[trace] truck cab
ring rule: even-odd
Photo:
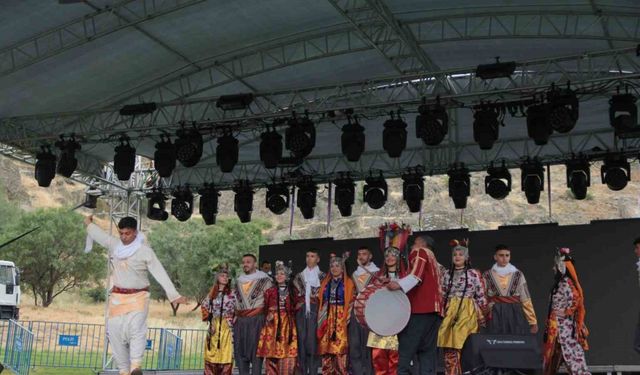
[[[0,319],[13,319],[18,320],[19,316],[19,308],[21,295],[20,288],[20,276],[19,271],[13,262],[9,261],[0,260]]]

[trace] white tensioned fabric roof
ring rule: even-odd
[[[259,161],[259,141],[265,123],[308,110],[316,123],[317,137],[315,149],[297,170],[321,183],[341,171],[351,171],[354,178],[363,178],[371,170],[383,170],[387,177],[398,176],[406,168],[422,164],[427,172],[443,173],[453,161],[464,162],[471,170],[483,170],[491,160],[505,160],[513,167],[526,155],[557,163],[578,152],[592,153],[623,148],[628,152],[640,149],[636,139],[615,142],[608,116],[608,100],[620,84],[637,90],[640,65],[636,47],[640,41],[640,4],[636,1],[537,0],[484,1],[400,0],[257,0],[235,1],[193,0],[87,0],[62,4],[54,0],[4,0],[0,5],[0,137],[4,154],[34,163],[34,154],[44,142],[51,144],[61,135],[74,133],[82,143],[78,179],[105,178],[105,165],[112,160],[118,137],[126,132],[140,155],[151,158],[162,130],[174,134],[181,121],[197,121],[207,140],[201,162],[192,169],[179,166],[163,186],[212,182],[225,189],[241,178],[259,185],[292,171],[286,168],[266,170]],[[580,118],[570,134],[555,134],[546,146],[537,146],[528,139],[525,118],[507,115],[497,143],[488,151],[481,151],[473,140],[473,113],[470,108],[482,101],[515,101],[546,91],[553,82],[562,87],[569,81],[580,98]],[[432,102],[437,94],[450,110],[449,135],[440,146],[428,147],[415,137],[414,118],[422,97]],[[366,151],[359,162],[349,163],[340,153],[341,126],[347,123],[340,110],[332,123],[326,116],[327,111],[353,108],[366,130]],[[382,129],[388,112],[400,109],[408,125],[408,146],[399,159],[389,159],[382,147]],[[231,126],[240,141],[240,161],[231,173],[222,173],[215,164],[216,137],[220,126]],[[474,76],[476,65],[494,63],[496,57],[518,63],[513,77],[483,81]],[[246,111],[222,111],[214,105],[220,95],[253,93],[256,99]],[[123,105],[154,101],[160,108],[150,115],[123,118],[117,113]],[[137,188],[121,181],[123,187]]]

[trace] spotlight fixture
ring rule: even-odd
[[[287,185],[283,183],[279,184],[273,184],[267,186],[266,198],[266,207],[273,213],[277,215],[281,215],[288,209],[290,202],[290,198],[289,189]]]
[[[610,190],[617,191],[624,189],[630,179],[630,164],[624,155],[620,154],[610,154],[605,158],[604,163],[601,167],[601,175],[602,183],[607,185]]]
[[[423,140],[424,143],[429,146],[435,146],[441,143],[444,139],[448,132],[448,115],[445,107],[440,104],[440,98],[437,96],[435,104],[424,104],[425,98],[423,98],[423,104],[418,107],[419,115],[416,116],[416,137]]]
[[[521,185],[529,204],[535,204],[539,203],[540,195],[544,188],[544,169],[542,163],[536,158],[533,159],[527,158],[521,166]]]
[[[549,117],[549,121],[552,129],[560,133],[567,133],[572,130],[575,126],[579,116],[579,102],[575,92],[568,87],[565,89],[557,89],[553,84],[551,89],[547,94],[547,98],[550,106]]]
[[[216,102],[216,107],[220,108],[225,111],[228,110],[238,110],[247,109],[254,99],[253,94],[249,93],[247,94],[242,94],[226,95],[220,96]]]
[[[394,113],[390,112],[391,119],[385,120],[383,134],[383,148],[391,158],[399,158],[402,152],[406,148],[407,138],[407,129],[406,131],[407,124],[402,120],[398,114],[397,118],[394,118]]]
[[[500,119],[500,110],[497,108],[492,108],[486,105],[481,105],[475,108],[474,116],[473,131],[474,139],[482,150],[488,150],[492,148],[494,144],[498,139],[499,135]]]
[[[487,170],[488,174],[485,178],[485,192],[494,199],[499,200],[506,198],[511,190],[512,181],[510,173],[503,160],[501,167],[495,167],[492,162]]]
[[[113,168],[119,180],[124,181],[129,180],[129,179],[135,168],[136,149],[130,145],[129,138],[124,134],[120,139],[120,145],[115,147],[114,163]]]
[[[146,194],[148,201],[147,216],[150,220],[161,221],[166,221],[169,215],[166,211],[166,198],[164,194],[157,190],[151,192]]]
[[[282,136],[273,128],[270,132],[269,129],[261,134],[260,153],[260,160],[264,163],[265,168],[270,169],[276,168],[282,158],[283,149],[282,140]]]
[[[101,190],[96,188],[95,186],[90,186],[85,193],[85,201],[82,206],[86,208],[92,209],[96,209],[97,205],[97,201],[98,197],[102,196],[103,194]]]
[[[587,189],[590,185],[590,169],[589,160],[583,155],[582,155],[566,161],[566,173],[567,187],[569,187],[575,199],[582,200],[586,198],[587,194]]]
[[[246,223],[251,221],[251,217],[253,206],[253,195],[254,193],[250,184],[248,180],[238,180],[233,190],[235,192],[234,203],[234,209],[241,223]]]
[[[191,216],[193,212],[193,203],[194,197],[188,186],[183,187],[178,187],[172,194],[174,198],[173,199],[171,205],[171,214],[178,220],[182,222],[188,220]]]
[[[309,155],[315,146],[316,131],[313,122],[306,116],[303,118],[297,118],[294,113],[292,118],[288,121],[288,126],[285,132],[285,143],[286,149],[291,151],[292,155],[297,158],[303,158]]]
[[[364,201],[368,204],[370,208],[374,209],[378,209],[384,206],[387,200],[388,187],[386,182],[381,172],[379,177],[370,176],[365,179],[365,184],[363,188],[363,197]]]
[[[297,195],[296,204],[305,219],[312,219],[314,216],[314,209],[316,205],[316,201],[317,189],[310,176],[305,176],[296,184],[297,188]]]
[[[160,177],[166,178],[171,176],[172,172],[175,168],[177,159],[175,147],[168,135],[161,135],[161,141],[155,144],[156,150],[154,154],[154,167]]]
[[[69,178],[73,173],[77,167],[78,162],[75,156],[75,152],[81,149],[81,145],[75,140],[75,136],[72,134],[69,139],[66,139],[61,135],[59,140],[54,145],[60,149],[60,157],[57,166],[57,173],[65,177]]]
[[[218,138],[218,145],[216,149],[216,163],[223,173],[230,173],[238,162],[239,154],[239,141],[230,133],[232,132],[227,128],[222,136]]]
[[[342,174],[339,178],[334,181],[335,187],[334,203],[337,205],[342,217],[347,217],[351,216],[352,212],[352,207],[355,201],[355,185],[353,179],[352,180],[348,174]]]
[[[640,128],[638,125],[638,113],[636,103],[637,98],[629,93],[614,95],[609,101],[609,117],[611,126],[615,129],[615,136],[621,138],[625,138],[640,137]]]
[[[515,72],[516,64],[514,61],[501,63],[499,60],[499,57],[496,57],[496,62],[493,64],[488,64],[478,65],[476,69],[476,76],[484,80],[498,78],[506,78],[511,76]]]
[[[192,128],[184,128],[184,123],[182,128],[178,130],[176,134],[178,138],[175,141],[176,156],[178,161],[185,167],[193,167],[198,163],[202,155],[203,149],[203,139],[201,134],[196,128],[194,123]]]
[[[56,170],[56,158],[48,145],[43,145],[40,152],[36,154],[35,177],[40,187],[49,187],[51,182],[55,176]]]
[[[413,213],[420,211],[422,201],[424,198],[424,183],[422,174],[417,168],[412,172],[410,168],[406,173],[402,175],[403,185],[403,198],[406,202],[409,208],[409,211]]]
[[[218,212],[218,201],[219,193],[212,184],[206,184],[197,192],[200,194],[199,205],[199,211],[206,225],[212,225],[216,223],[216,216]]]
[[[341,146],[343,155],[351,162],[357,162],[360,158],[365,149],[365,138],[364,127],[359,124],[357,117],[354,117],[354,121],[352,123],[351,117],[348,117],[348,123],[342,127]]]
[[[528,136],[533,139],[535,144],[540,146],[542,145],[546,145],[553,131],[549,118],[550,110],[550,105],[547,103],[542,103],[540,104],[530,105],[527,109],[527,124]]]
[[[448,187],[449,189],[449,195],[453,201],[456,209],[464,209],[467,205],[467,199],[470,195],[470,177],[469,170],[465,168],[464,163],[454,163],[447,173],[449,177]]]
[[[157,108],[156,103],[142,103],[138,104],[124,105],[119,111],[120,116],[128,116],[145,115],[153,113]]]

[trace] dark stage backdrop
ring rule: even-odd
[[[414,233],[414,237],[422,233],[430,234],[436,241],[436,256],[442,265],[450,266],[449,239],[469,238],[471,259],[474,267],[483,271],[492,266],[494,248],[497,243],[507,244],[512,250],[512,263],[524,272],[532,295],[540,329],[538,337],[542,341],[548,305],[548,295],[553,283],[553,260],[556,247],[565,246],[572,249],[576,263],[576,269],[585,293],[587,314],[586,322],[591,332],[589,342],[592,349],[586,354],[589,365],[640,365],[640,355],[633,350],[632,345],[640,307],[638,300],[639,293],[638,276],[632,242],[636,237],[640,237],[640,219],[624,219],[626,220],[595,221],[588,225],[560,226],[553,224],[502,227],[492,231],[469,231],[464,229]],[[380,266],[382,257],[377,238],[368,238],[344,240],[334,240],[330,237],[309,240],[287,241],[280,245],[260,246],[260,261],[269,260],[273,263],[277,260],[292,260],[295,272],[301,271],[305,266],[305,251],[310,248],[320,249],[322,270],[327,271],[329,253],[333,252],[339,254],[350,249],[353,260],[358,246],[365,245],[374,250],[376,264]]]

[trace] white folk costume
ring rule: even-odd
[[[296,324],[298,336],[298,361],[299,367],[303,375],[313,374],[317,374],[317,370],[320,365],[320,358],[317,352],[317,336],[316,336],[318,317],[318,295],[320,288],[321,280],[325,279],[325,274],[317,266],[312,268],[307,267],[294,278],[293,283],[295,289],[297,301],[296,306]]]
[[[258,339],[265,321],[264,306],[264,297],[266,290],[273,286],[271,277],[267,274],[261,271],[257,271],[251,274],[243,274],[238,278],[236,288],[236,314],[237,318],[234,328],[234,350],[235,360],[241,375],[257,375],[261,374],[262,366],[262,359],[256,356],[258,344]]]
[[[487,295],[489,303],[489,311],[487,333],[494,334],[529,334],[531,330],[530,327],[537,324],[537,319],[525,278],[523,273],[511,264],[501,267],[496,264],[489,270],[484,272],[483,277],[487,291]]]
[[[144,241],[144,236],[140,232],[131,244],[125,245],[117,238],[110,235],[92,223],[87,226],[88,239],[87,243],[94,241],[108,249],[110,272],[109,288],[110,292],[108,304],[107,334],[114,358],[120,374],[129,374],[130,370],[141,367],[146,344],[148,307],[149,303],[149,284],[148,273],[152,274],[165,291],[169,301],[175,301],[180,297],[164,268],[153,251]]]
[[[355,319],[351,319],[348,329],[349,339],[349,359],[353,372],[356,374],[368,375],[373,374],[373,368],[371,348],[367,346],[368,337],[370,332],[368,328],[362,325]],[[373,275],[381,270],[371,261],[367,266],[359,265],[352,275],[352,279],[356,289],[356,293],[361,293],[371,282],[374,278]]]

